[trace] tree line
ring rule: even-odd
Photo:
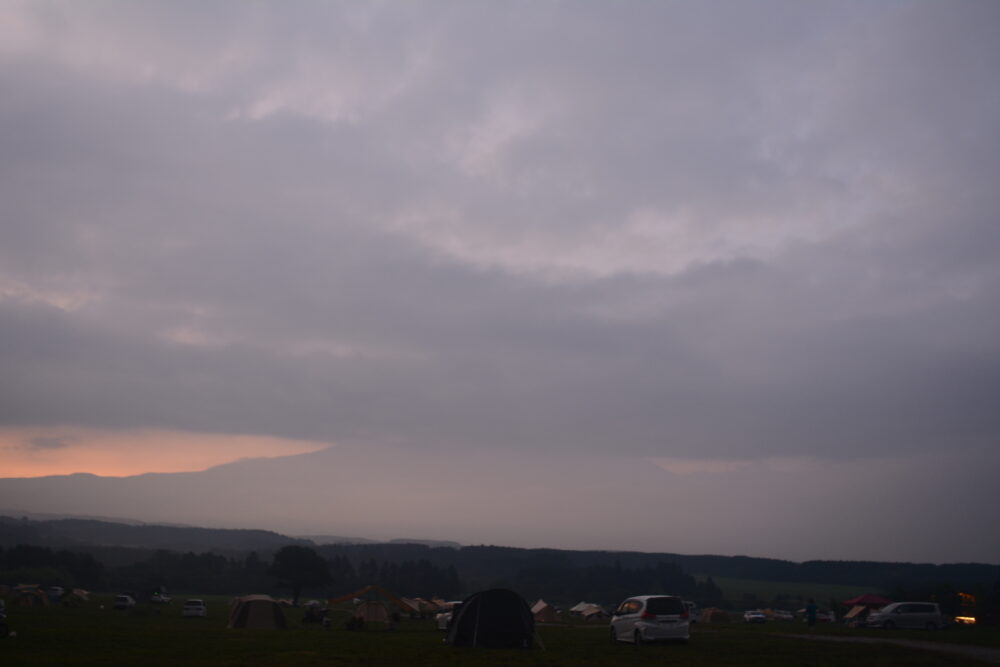
[[[437,566],[424,559],[380,562],[373,558],[363,560],[356,566],[342,555],[324,559],[315,549],[299,545],[287,545],[275,552],[272,558],[262,558],[255,550],[244,556],[226,556],[214,553],[177,552],[160,549],[124,564],[106,566],[91,554],[31,545],[18,545],[4,549],[0,546],[0,584],[34,583],[47,586],[133,592],[143,598],[163,590],[206,594],[291,593],[296,597],[304,591],[319,598],[349,593],[369,584],[378,584],[402,596],[435,596],[453,598],[463,593],[464,587],[454,566]],[[128,549],[118,548],[111,552],[118,561]]]
[[[430,558],[380,559],[370,556],[354,559],[343,553],[331,554],[301,545],[285,545],[268,559],[254,551],[244,556],[156,550],[123,564],[103,564],[92,555],[29,545],[0,549],[0,583],[33,583],[114,591],[131,591],[144,598],[160,590],[209,594],[286,593],[296,598],[303,592],[319,598],[353,592],[369,584],[377,584],[401,596],[455,599],[482,588],[503,587],[514,589],[526,597],[564,601],[585,600],[611,604],[638,591],[666,591],[707,604],[721,603],[722,593],[710,578],[700,583],[675,564],[664,562],[637,568],[624,567],[620,564],[577,567],[557,552],[538,552],[520,562],[516,569],[495,567],[489,576],[478,570],[475,581],[462,581],[455,563],[433,563]],[[426,549],[403,549],[411,554],[429,553]],[[112,551],[116,559],[122,559],[123,547]]]
[[[348,559],[356,569],[363,559],[396,562],[425,559],[439,567],[455,566],[472,585],[487,583],[489,578],[511,578],[533,560],[562,553],[573,568],[620,564],[624,569],[642,570],[664,562],[675,563],[687,573],[776,582],[820,582],[861,586],[885,592],[914,585],[949,583],[962,589],[1000,580],[1000,568],[996,564],[968,563],[938,564],[899,562],[814,560],[803,562],[745,556],[691,555],[659,553],[523,549],[494,546],[468,546],[459,548],[402,543],[321,545],[269,531],[150,525],[133,525],[88,519],[35,520],[0,516],[0,547],[27,544],[92,553],[107,566],[145,559],[143,550],[118,551],[113,545],[141,546],[147,555],[158,549],[191,553],[210,552],[242,559],[253,550],[267,558],[284,545],[313,547],[328,560],[340,554]]]
[[[151,551],[118,547],[95,554],[26,544],[0,548],[0,584],[34,583],[46,586],[79,587],[95,590],[132,592],[143,598],[162,590],[178,593],[225,594],[270,593],[278,597],[307,595],[323,598],[346,594],[375,583],[401,596],[456,599],[483,588],[501,587],[513,589],[529,600],[543,598],[560,604],[584,600],[610,605],[641,591],[677,594],[705,606],[739,605],[741,601],[727,600],[712,578],[696,579],[675,562],[618,558],[597,562],[574,558],[575,552],[515,549],[503,547],[432,548],[421,545],[358,545],[313,548],[299,544],[285,545],[272,554],[225,555],[209,552],[179,552],[162,549]],[[984,624],[1000,622],[1000,577],[971,587],[933,580],[903,584],[883,590],[895,599],[925,599],[937,601],[948,615],[973,613]],[[786,607],[791,599],[755,600],[750,602]]]
[[[958,593],[971,594],[979,600],[993,600],[1000,582],[1000,567],[980,563],[932,564],[849,561],[808,561],[803,563],[743,556],[689,556],[665,553],[575,551],[488,546],[430,546],[418,543],[332,544],[323,545],[270,532],[152,526],[131,526],[92,520],[38,521],[0,517],[0,584],[26,582],[109,590],[145,591],[167,586],[170,590],[226,594],[255,592],[288,593],[288,581],[274,574],[274,556],[288,546],[310,550],[322,560],[328,576],[302,590],[316,597],[350,592],[374,583],[405,596],[457,598],[490,587],[508,587],[531,599],[542,597],[554,603],[571,603],[584,600],[610,605],[638,592],[658,591],[681,595],[704,606],[790,606],[795,600],[728,600],[707,575],[778,582],[814,582],[847,584],[900,599],[934,599],[948,610],[959,609]],[[106,546],[124,542],[147,547]]]
[[[100,585],[104,576],[104,565],[90,554],[73,552],[65,549],[55,550],[49,548],[30,545],[17,545],[6,549],[0,547],[0,583],[37,583],[44,582],[48,585],[60,585],[66,587],[92,588]]]

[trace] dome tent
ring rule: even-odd
[[[534,620],[527,604],[518,594],[506,589],[493,589],[473,594],[464,600],[449,628],[446,643],[455,646],[501,648],[531,648],[534,640]]]
[[[228,628],[275,629],[287,629],[287,622],[284,612],[278,602],[269,596],[263,595],[248,595],[234,600],[229,619]]]

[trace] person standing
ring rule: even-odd
[[[808,626],[811,627],[815,626],[817,618],[817,613],[818,609],[814,599],[810,598],[806,607],[806,618]]]

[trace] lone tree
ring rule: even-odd
[[[275,555],[268,573],[279,580],[279,586],[291,589],[293,594],[293,604],[297,606],[302,588],[321,586],[331,581],[327,562],[311,548],[297,545],[288,545],[280,549]]]

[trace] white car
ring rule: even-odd
[[[113,604],[114,609],[130,609],[135,606],[136,603],[134,599],[129,595],[122,594],[115,597]]]
[[[668,595],[644,595],[629,598],[622,602],[612,614],[611,625],[611,637],[613,641],[631,642],[637,645],[658,640],[671,640],[686,642],[690,639],[690,621],[688,612],[681,598]]]
[[[452,601],[445,604],[446,609],[435,616],[435,623],[438,630],[447,631],[453,617],[454,613],[462,603],[462,601]]]
[[[744,612],[743,617],[744,623],[767,623],[767,615],[760,610],[748,610]]]
[[[774,610],[772,615],[772,619],[776,621],[795,621],[795,616],[791,611],[785,610]]]
[[[207,604],[201,599],[187,599],[183,605],[181,613],[183,617],[203,617],[207,616]]]
[[[887,629],[904,628],[911,628],[935,630],[945,627],[946,622],[937,603],[925,602],[896,602],[888,605],[870,613],[865,624],[868,627]]]

